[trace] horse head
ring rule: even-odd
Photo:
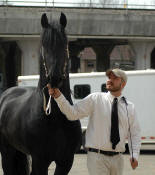
[[[68,53],[67,38],[65,33],[65,29],[67,22],[67,20],[65,14],[61,13],[61,15],[58,23],[55,22],[49,23],[46,15],[45,12],[42,16],[41,21],[41,23],[43,30],[41,37],[41,56],[43,60],[41,61],[43,62],[47,80],[47,83],[50,83],[51,87],[57,87],[59,88],[61,86],[62,82],[66,75],[66,68],[68,60]]]

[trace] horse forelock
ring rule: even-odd
[[[67,38],[64,30],[61,26],[61,25],[55,22],[54,22],[50,24],[48,28],[43,29],[42,36],[41,35],[42,40],[42,44],[45,49],[52,51],[56,51],[60,49],[61,48],[65,48],[67,44]]]

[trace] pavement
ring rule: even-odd
[[[129,162],[130,157],[129,154],[125,154],[124,157],[124,174],[122,175],[155,175],[155,154],[144,154],[140,155],[139,160],[139,165],[137,169],[133,170],[130,165],[130,160]],[[87,158],[86,154],[76,154],[75,157],[75,159],[71,170],[69,174],[70,175],[88,175],[87,164]],[[53,163],[49,168],[49,175],[53,175],[55,166]]]
[[[139,157],[139,165],[137,169],[133,170],[130,165],[129,158],[130,158],[129,154],[124,154],[124,174],[122,175],[155,175],[155,153],[144,153],[146,154],[141,154]],[[73,165],[71,171],[70,170],[69,175],[90,175],[88,174],[87,165],[87,155],[85,154],[75,154],[75,157]],[[54,174],[55,164],[56,163],[52,163],[49,167],[48,175],[52,175]],[[2,172],[1,164],[0,166],[0,175],[3,175],[3,170]]]

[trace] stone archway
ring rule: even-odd
[[[70,57],[73,64],[71,64],[71,72],[77,72],[79,64],[79,58],[76,56],[78,55],[80,51],[84,50],[84,48],[89,47],[91,47],[95,53],[96,55],[96,68],[95,70],[99,72],[105,71],[110,68],[110,55],[113,49],[116,45],[125,45],[129,43],[125,40],[107,39],[88,39],[84,38],[86,39],[78,39],[75,41],[71,41],[69,44],[70,47],[69,48],[71,54]]]

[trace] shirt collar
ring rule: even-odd
[[[108,91],[107,96],[111,103],[113,102],[114,98],[117,98],[114,96]],[[117,96],[118,102],[119,102],[123,96],[122,93],[118,98]]]

